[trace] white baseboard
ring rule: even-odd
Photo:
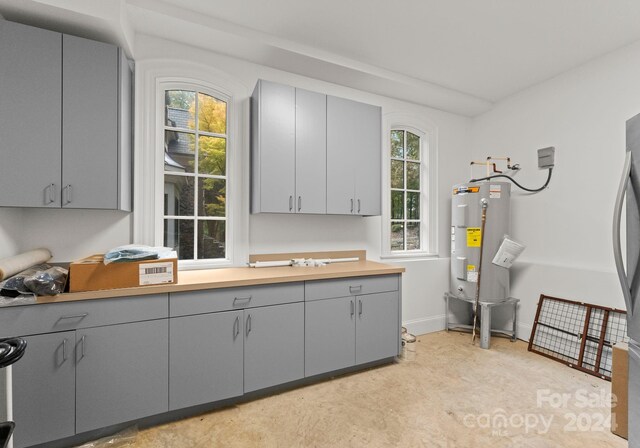
[[[445,314],[441,315],[418,319],[411,320],[403,322],[403,326],[406,327],[408,332],[415,335],[421,335],[429,333],[441,331],[445,329]]]
[[[406,327],[408,332],[415,335],[421,335],[445,330],[445,315],[432,316],[425,318],[411,320],[403,322],[403,326]],[[517,328],[517,338],[526,342],[529,340],[532,328],[532,325],[527,323],[518,323]]]
[[[527,323],[523,323],[519,322],[517,326],[517,338],[526,342],[528,342],[531,334],[532,329],[532,325]]]

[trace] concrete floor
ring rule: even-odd
[[[141,431],[133,447],[140,448],[253,447],[343,447],[550,448],[627,447],[626,441],[610,433],[609,383],[528,352],[526,343],[494,338],[491,350],[487,351],[471,345],[469,334],[442,332],[419,337],[415,344],[409,344],[402,359],[397,363],[342,377],[180,421]]]

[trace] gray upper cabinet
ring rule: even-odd
[[[243,354],[244,326],[243,310],[170,318],[170,346],[169,409],[174,410],[243,395]]]
[[[381,111],[379,107],[331,96],[327,96],[327,214],[351,214],[367,216],[381,215]]]
[[[112,45],[0,20],[0,97],[12,107],[3,107],[0,113],[0,144],[3,160],[0,170],[0,184],[4,193],[0,199],[0,206],[21,207],[61,207],[65,208],[131,210],[131,100],[132,70],[121,50]]]
[[[62,203],[64,208],[83,208],[116,209],[118,205],[118,186],[114,179],[118,179],[118,48],[112,45],[63,34],[63,105],[62,160],[63,188]]]
[[[326,214],[326,95],[296,88],[296,213]]]
[[[381,214],[381,111],[380,107],[300,89],[259,79],[252,96],[251,127],[251,213],[288,213],[333,214],[372,216]]]
[[[75,331],[63,332],[27,337],[27,349],[22,359],[13,366],[13,406],[16,429],[14,435],[14,447],[21,448],[75,435],[75,368],[74,363]]]
[[[76,432],[80,433],[161,413],[168,411],[168,369],[169,365],[168,352],[168,319],[124,324],[80,330],[76,330]]]
[[[0,152],[2,159],[0,166],[0,206],[15,207],[60,207],[61,173],[60,152],[61,130],[61,107],[62,83],[61,56],[62,36],[58,33],[6,21],[0,19],[0,102]]]
[[[256,87],[252,99],[252,114],[256,115],[252,122],[252,140],[251,144],[252,152],[252,212],[289,213],[294,211],[295,183],[295,88],[265,81],[259,81]]]
[[[326,207],[326,96],[321,94],[263,80],[259,80],[252,96],[252,131],[251,136],[252,192],[251,209],[252,213],[312,213],[325,214]]]
[[[354,127],[352,131],[358,135],[358,144],[353,148],[356,155],[355,176],[355,213],[364,216],[376,216],[381,215],[381,159],[382,155],[381,148],[381,107],[360,103],[354,104],[358,111],[352,119]]]

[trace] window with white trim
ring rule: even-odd
[[[386,252],[392,255],[427,252],[429,239],[427,224],[427,199],[426,190],[428,183],[426,167],[425,134],[417,130],[408,128],[395,127],[390,130],[389,192],[388,190],[390,204],[389,209],[388,234]]]
[[[229,99],[219,94],[188,85],[164,88],[164,193],[163,210],[164,245],[176,249],[179,260],[216,260],[228,258],[229,240],[228,222],[229,210],[228,195],[228,107]]]

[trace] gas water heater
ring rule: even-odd
[[[453,187],[451,230],[451,294],[464,299],[475,300],[481,267],[481,277],[479,300],[483,302],[496,302],[505,300],[509,295],[509,272],[507,268],[495,265],[492,261],[504,238],[509,234],[510,220],[510,200],[511,186],[509,182],[490,181],[479,183],[468,183],[457,185]],[[482,221],[483,207],[485,212],[484,236],[482,232]]]

